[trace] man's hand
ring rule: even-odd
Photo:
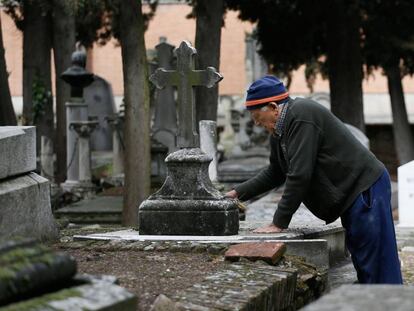
[[[253,229],[253,233],[278,233],[282,232],[283,229],[276,226],[272,223],[272,224],[262,227],[258,228],[254,230]]]
[[[225,197],[235,199],[237,199],[238,195],[236,191],[234,190],[232,190],[228,192],[225,194]]]

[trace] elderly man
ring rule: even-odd
[[[344,124],[328,110],[314,101],[300,98],[291,99],[283,83],[273,76],[267,76],[254,82],[247,91],[246,109],[251,112],[251,116],[256,125],[263,127],[270,133],[270,165],[256,176],[232,189],[226,196],[245,200],[285,184],[284,192],[275,212],[272,223],[254,231],[258,233],[277,233],[288,227],[292,217],[302,202],[314,215],[328,223],[333,222],[340,217],[346,232],[346,244],[351,254],[353,263],[360,283],[378,283],[401,284],[402,280],[390,203],[391,192],[389,175],[383,164],[352,135]]]

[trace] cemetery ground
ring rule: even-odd
[[[225,264],[221,255],[207,252],[184,252],[177,248],[172,251],[159,249],[155,249],[148,243],[140,245],[131,245],[131,243],[118,243],[85,241],[81,242],[69,242],[54,243],[53,248],[57,250],[62,250],[70,254],[76,259],[78,266],[78,272],[99,275],[112,275],[117,277],[120,285],[136,295],[138,299],[137,310],[148,310],[156,298],[161,293],[169,297],[186,288],[191,284],[199,282],[207,275],[221,267]],[[79,229],[73,230],[63,230],[64,234],[83,233],[89,233],[92,231]],[[102,227],[102,230],[115,229]]]
[[[66,228],[61,231],[60,242],[49,245],[55,250],[67,252],[76,259],[78,267],[78,273],[84,273],[96,275],[111,275],[117,278],[120,286],[125,288],[138,297],[137,310],[149,310],[157,297],[160,293],[171,298],[195,284],[201,283],[206,276],[213,275],[218,271],[225,270],[231,263],[225,260],[224,256],[227,246],[223,245],[203,245],[195,243],[167,243],[111,241],[73,241],[73,235],[96,233],[124,229],[116,226],[109,226],[89,225],[89,226]],[[310,292],[308,287],[316,281],[319,286],[324,286],[322,282],[323,274],[319,274],[314,267],[303,262],[301,258],[293,256],[285,256],[276,266],[299,269],[297,291]],[[237,284],[237,280],[233,280],[235,288],[242,288],[241,284]],[[248,260],[241,259],[241,263],[249,264]],[[304,302],[298,301],[298,307],[302,306]],[[255,282],[254,277],[249,282]],[[318,292],[324,289],[318,287]],[[308,298],[303,298],[311,300],[310,293]],[[313,280],[307,285],[308,280]],[[266,264],[262,262],[256,265]]]
[[[60,221],[61,228],[59,241],[50,245],[53,249],[67,252],[76,259],[78,266],[78,272],[99,275],[113,275],[118,279],[119,285],[138,296],[137,310],[149,310],[157,297],[161,294],[171,298],[195,284],[200,284],[205,277],[226,269],[231,263],[225,260],[224,253],[230,245],[220,244],[202,244],[195,242],[167,242],[107,240],[77,240],[73,236],[96,234],[125,230],[126,228],[119,225],[100,225],[96,224],[80,225],[69,224],[64,221]],[[405,285],[414,285],[414,230],[397,227],[397,236],[404,281]],[[303,258],[286,255],[278,265],[292,267],[299,270],[296,293],[309,291],[310,287],[320,283],[315,282],[315,274],[319,278],[327,277],[322,273],[318,273],[311,265],[304,263]],[[349,258],[345,258],[332,266],[329,270],[329,277],[330,289],[355,281],[355,273]],[[272,213],[273,209],[268,206],[262,204],[262,208],[258,208],[254,213],[247,216],[253,221],[260,217],[266,217]],[[298,300],[296,307],[301,307],[305,302]],[[241,260],[242,264],[248,264],[248,260]],[[309,297],[307,303],[314,299]],[[256,266],[264,262],[256,262]],[[309,279],[313,281],[306,284]],[[300,288],[302,286],[308,289]]]

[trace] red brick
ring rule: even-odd
[[[284,243],[270,242],[260,242],[256,243],[245,243],[233,245],[226,251],[225,256],[226,260],[235,261],[239,260],[240,258],[244,258],[248,259],[252,261],[261,260],[265,261],[271,264],[277,263],[286,251],[286,246]]]

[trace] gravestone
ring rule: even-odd
[[[84,89],[84,99],[88,107],[88,115],[97,118],[99,126],[91,135],[91,151],[112,151],[112,132],[110,126],[105,122],[105,118],[115,113],[116,109],[111,84],[101,77],[94,75],[94,81]]]
[[[106,120],[112,130],[113,149],[112,176],[119,176],[124,174],[124,143],[123,132],[124,116],[124,112],[123,112],[106,117]]]
[[[217,127],[215,121],[207,120],[202,120],[199,122],[200,136],[200,142],[201,150],[211,157],[213,159],[209,166],[209,179],[213,182],[217,181]]]
[[[234,138],[234,144],[227,159],[219,164],[218,169],[218,181],[225,183],[237,183],[242,182],[253,177],[269,164],[269,153],[270,155],[268,139],[269,136],[265,130],[254,125],[251,119],[249,112],[245,110],[233,109],[232,112],[231,124],[235,133]]]
[[[50,186],[48,180],[32,172],[36,169],[36,128],[32,126],[6,126],[0,128],[0,237],[5,239],[18,236],[25,237],[31,237],[42,240],[49,240],[57,238],[58,232],[52,213],[50,201]]]
[[[246,56],[245,60],[246,68],[246,80],[249,85],[258,79],[259,79],[266,75],[268,71],[268,66],[266,62],[263,57],[259,55],[258,50],[258,45],[257,41],[252,34],[246,34],[245,42],[246,44]]]
[[[157,89],[155,92],[154,118],[152,130],[152,137],[168,148],[168,152],[170,153],[177,150],[175,143],[175,137],[177,129],[177,116],[176,103],[174,97],[174,89],[172,85],[167,85],[162,89]],[[173,66],[174,55],[173,54],[174,46],[168,43],[162,38],[161,42],[155,47],[157,52],[158,66],[168,70],[172,70]]]
[[[149,78],[159,89],[169,85],[177,86],[178,98],[178,125],[176,139],[176,146],[181,149],[171,154],[165,159],[168,169],[168,175],[161,189],[141,204],[139,208],[139,226],[140,234],[196,235],[228,235],[237,234],[239,226],[237,205],[233,201],[226,198],[213,186],[208,175],[208,167],[213,158],[200,151],[195,114],[194,93],[193,86],[200,86],[212,87],[223,78],[213,67],[209,67],[205,70],[194,70],[194,56],[197,52],[187,41],[183,41],[175,51],[177,58],[177,70],[168,70],[160,68]]]
[[[399,222],[399,226],[404,227],[414,227],[414,161],[412,161],[403,165],[398,168],[398,204]]]
[[[53,182],[54,178],[54,158],[53,145],[53,141],[50,137],[46,136],[42,135],[44,136],[41,136],[41,152],[40,159],[41,157],[40,163],[41,161],[41,175]]]

